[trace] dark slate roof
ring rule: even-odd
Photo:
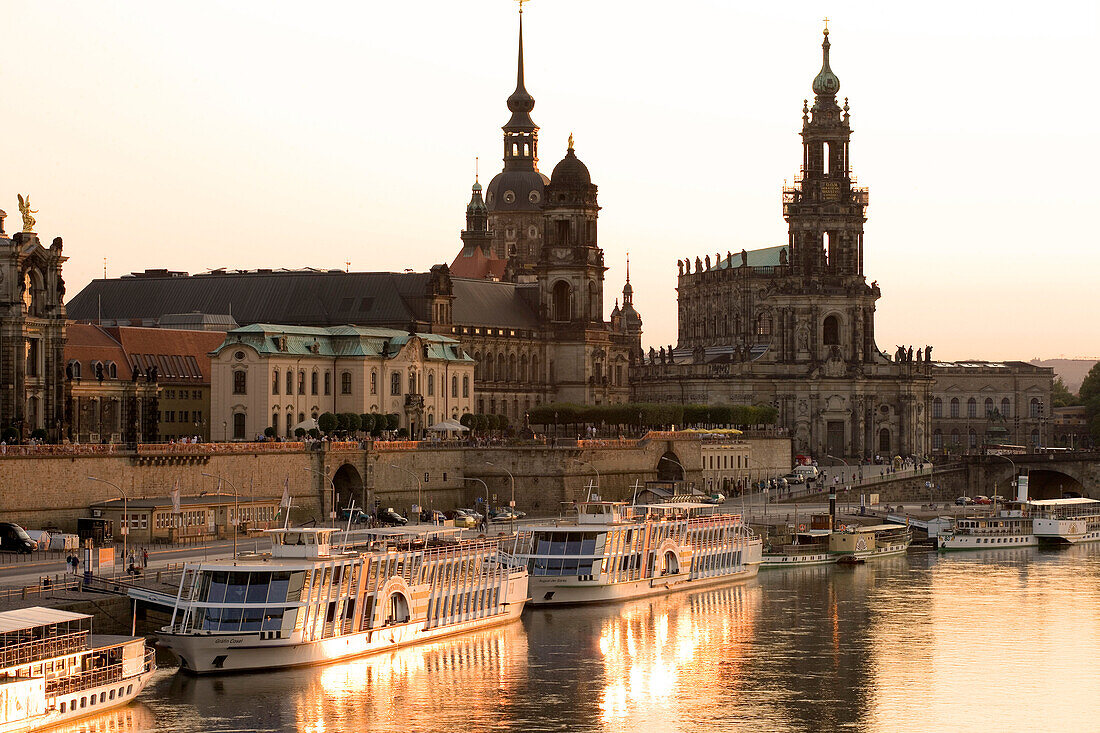
[[[536,287],[481,279],[451,278],[454,296],[452,318],[454,324],[460,326],[482,326],[532,330],[538,327],[537,314],[531,302],[525,296],[525,291]]]
[[[74,320],[136,321],[152,322],[167,314],[194,312],[231,315],[237,323],[277,323],[311,325],[337,325],[351,323],[404,327],[416,318],[416,299],[422,299],[428,275],[424,273],[356,273],[313,271],[274,271],[216,272],[210,274],[153,276],[143,275],[93,281],[67,303],[67,316]]]

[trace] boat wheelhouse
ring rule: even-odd
[[[842,530],[830,533],[829,548],[837,562],[861,561],[906,553],[913,535],[907,526],[895,524],[880,524],[867,526],[848,526]]]
[[[531,605],[551,605],[614,601],[748,578],[756,574],[761,558],[761,542],[737,515],[719,513],[716,504],[689,502],[637,505],[605,501],[578,502],[576,519],[547,525],[529,525],[521,530],[516,556],[530,572]]]
[[[334,550],[332,528],[269,529],[272,545],[270,554],[243,554],[232,560],[199,562],[185,566],[171,622],[157,636],[180,657],[181,669],[194,673],[252,670],[325,663],[517,620],[527,599],[527,570],[495,541],[440,541],[433,530],[375,530],[367,551]]]
[[[40,607],[0,612],[0,733],[37,730],[95,714],[131,702],[147,684],[156,669],[152,650],[148,649],[143,638],[117,635],[93,635],[91,615]]]

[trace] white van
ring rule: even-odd
[[[819,479],[820,473],[817,467],[810,465],[799,465],[794,468],[792,472],[802,477],[806,481]]]

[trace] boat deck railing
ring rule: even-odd
[[[88,648],[89,631],[84,630],[74,633],[57,636],[46,639],[8,645],[0,649],[0,667],[12,667],[83,651]]]
[[[121,661],[105,668],[93,670],[53,679],[47,681],[46,696],[64,695],[98,686],[119,682],[123,679],[123,669]]]

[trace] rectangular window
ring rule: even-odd
[[[314,371],[311,374],[311,395],[318,395],[318,373]]]
[[[352,384],[350,372],[343,372],[341,375],[341,394],[350,395],[352,391]]]
[[[391,395],[396,396],[401,394],[401,376],[399,372],[393,372],[391,375]]]
[[[233,394],[238,395],[243,395],[247,393],[246,388],[247,387],[246,374],[243,370],[235,370],[233,376]]]

